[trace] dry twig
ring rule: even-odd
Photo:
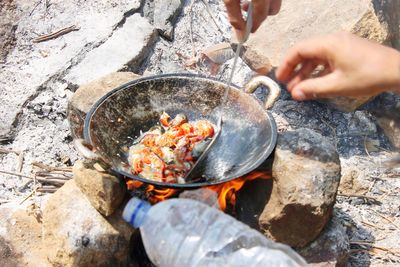
[[[389,222],[395,227],[399,230],[400,230],[400,226],[399,226],[392,220],[383,215],[376,211],[371,209],[367,209],[370,211],[372,211],[382,218]]]
[[[29,16],[31,16],[37,7],[41,2],[43,0],[39,0],[34,6],[33,8],[29,14]]]
[[[189,28],[190,34],[190,38],[192,49],[192,57],[193,59],[196,55],[196,52],[194,44],[193,35],[193,6],[196,1],[197,0],[193,0],[190,6],[189,11],[190,26]]]
[[[376,225],[370,222],[366,221],[361,221],[362,224],[375,228],[379,230],[386,230],[383,228],[379,227]]]
[[[368,189],[368,192],[371,192],[372,188],[374,187],[376,182],[378,178],[372,177],[371,177],[373,180],[370,185]]]
[[[22,204],[33,195],[35,194],[35,190],[33,190],[18,204],[21,205]]]
[[[207,13],[208,13],[218,30],[223,36],[224,33],[220,27],[219,26],[212,13],[209,5],[207,1],[203,0],[202,1],[202,3],[205,5]]]
[[[31,176],[25,175],[21,173],[12,172],[1,170],[0,169],[0,173],[9,174],[9,175],[18,176],[34,180],[34,181],[36,180],[42,183],[47,183],[61,186],[62,185],[65,183],[65,180],[55,179],[48,179]]]
[[[389,178],[400,178],[400,173],[396,173],[392,172],[390,173],[388,173],[387,176]]]
[[[68,172],[72,171],[72,167],[56,167],[44,164],[44,163],[34,161],[33,163],[32,161],[32,165],[48,171],[64,171]]]
[[[374,245],[372,242],[368,241],[350,241],[350,245],[360,245],[369,246],[368,250],[371,251],[371,249],[375,249],[384,251],[389,253],[395,256],[400,257],[400,248],[388,248]]]
[[[338,192],[337,196],[347,197],[352,198],[350,197],[357,198],[365,198],[363,199],[371,200],[375,202],[380,202],[377,198],[370,196],[363,195],[351,194],[339,194]]]
[[[14,139],[10,136],[1,136],[0,139],[0,143],[9,143]],[[10,65],[6,65],[4,66],[8,66]]]
[[[24,158],[24,153],[22,152],[20,152],[18,156],[18,162],[16,170],[19,172],[23,171],[22,170]]]
[[[43,170],[37,171],[35,172],[35,176],[41,178],[45,179],[49,181],[58,181],[64,183],[72,178],[72,167],[55,167],[51,166],[38,162],[33,162],[32,165],[38,167]]]
[[[1,204],[9,203],[11,201],[7,199],[1,199],[0,201],[0,205]]]
[[[66,180],[70,180],[72,178],[72,174],[62,173],[58,174],[53,172],[53,173],[45,171],[43,172],[39,172],[35,173],[36,176],[48,179],[55,179]]]
[[[21,152],[13,150],[6,149],[2,148],[0,148],[0,153],[13,153],[17,155],[19,155]]]
[[[34,43],[37,43],[46,41],[57,38],[70,32],[79,30],[80,28],[75,25],[72,25],[72,26],[64,28],[55,32],[48,34],[43,35],[38,37],[33,40]]]
[[[371,158],[371,156],[368,150],[367,145],[367,136],[365,136],[364,139],[364,149],[369,158]]]
[[[39,188],[38,187],[37,192],[46,193],[53,193],[57,191],[59,189],[57,188],[53,187],[55,188]]]
[[[8,174],[10,175],[22,177],[30,179],[35,179],[34,177],[25,175],[21,173],[13,172],[6,171],[4,170],[0,170],[0,173]]]

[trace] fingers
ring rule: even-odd
[[[283,81],[288,82],[287,86],[289,91],[295,100],[305,100],[337,95],[337,92],[339,81],[337,72],[332,72],[331,63],[333,56],[334,50],[329,38],[324,37],[317,37],[319,38],[310,39],[299,43],[290,49],[282,63],[278,68],[276,72],[277,79]],[[318,65],[324,65],[324,70],[320,73],[318,78],[310,78],[312,73]],[[299,64],[303,64],[297,72],[296,69]]]
[[[299,83],[304,80],[308,78],[318,65],[317,62],[313,61],[306,61],[301,68],[290,81],[287,86],[289,92]]]
[[[253,33],[258,29],[262,22],[266,19],[268,15],[275,15],[279,12],[281,5],[281,0],[253,0],[252,2],[254,7],[253,16],[253,23],[251,31]],[[228,17],[231,24],[236,30],[237,35],[240,40],[244,35],[245,28],[246,23],[243,17],[241,10],[247,11],[249,5],[248,0],[244,2],[241,9],[240,0],[224,0],[225,5],[227,9]]]
[[[292,48],[288,52],[282,63],[278,68],[276,72],[277,79],[285,82],[289,81],[290,77],[294,76],[295,69],[297,65],[303,62],[310,60],[314,60],[322,62],[324,64],[329,62],[331,52],[329,50],[326,43],[325,43],[320,39],[311,39],[309,40],[300,42]]]
[[[270,16],[278,14],[279,10],[280,12],[281,4],[281,0],[272,0],[270,4],[269,13]]]
[[[261,24],[267,17],[269,13],[270,9],[270,0],[254,0],[252,1],[254,9],[253,16],[253,23],[251,31],[253,33],[258,29]]]
[[[225,5],[227,9],[228,17],[231,24],[236,30],[240,31],[244,31],[245,29],[245,22],[242,15],[240,3],[240,0],[224,0]]]
[[[319,98],[324,97],[335,96],[339,95],[337,93],[339,90],[340,86],[338,82],[339,78],[336,73],[331,73],[323,77],[313,78],[307,79],[302,81],[297,84],[292,88],[291,93],[293,99],[300,101]]]
[[[253,19],[253,23],[251,31],[253,33],[257,30],[263,21],[270,15],[275,15],[280,11],[281,5],[281,0],[253,0],[254,10]],[[248,5],[248,3],[247,3],[243,5],[243,9],[247,11]]]

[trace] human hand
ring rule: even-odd
[[[263,21],[270,15],[275,15],[279,12],[281,5],[281,0],[252,0],[253,8],[253,23],[251,31],[253,33],[257,30]],[[246,23],[244,19],[243,20],[242,9],[246,12],[248,8],[248,4],[247,0],[241,7],[241,0],[223,0],[226,6],[229,19],[230,22],[235,29],[237,36],[239,40],[243,39],[245,33]]]
[[[296,100],[304,100],[322,97],[345,96],[372,96],[388,90],[400,90],[400,53],[394,49],[386,47],[348,33],[337,33],[300,42],[290,50],[276,72],[277,79],[282,81],[287,82],[287,87],[292,96]],[[310,76],[318,65],[324,66],[324,68],[317,78]]]

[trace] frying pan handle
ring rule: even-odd
[[[75,139],[74,141],[74,145],[75,147],[81,155],[87,159],[95,161],[99,163],[103,168],[107,169],[111,168],[111,165],[104,160],[100,155],[94,152],[93,151],[93,147],[83,139]]]
[[[270,78],[266,76],[257,76],[253,78],[245,85],[244,89],[246,93],[254,93],[254,92],[258,87],[263,86],[267,87],[269,91],[266,99],[264,103],[266,109],[267,109],[271,108],[280,95],[281,91],[281,89],[277,83]]]

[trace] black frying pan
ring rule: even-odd
[[[91,144],[98,155],[111,166],[114,171],[127,177],[160,186],[174,188],[192,188],[222,183],[243,176],[256,168],[266,160],[275,147],[277,134],[276,124],[272,116],[264,107],[262,103],[250,94],[244,92],[236,86],[232,86],[225,106],[220,108],[222,97],[226,84],[220,81],[191,74],[169,74],[141,78],[127,83],[109,92],[96,102],[87,115],[84,127],[84,135],[85,141]],[[136,137],[140,135],[140,131],[144,132],[157,123],[160,115],[164,110],[173,117],[179,113],[185,113],[190,121],[202,118],[209,120],[215,124],[218,117],[217,112],[222,112],[223,126],[219,137],[207,156],[204,172],[205,180],[193,183],[175,184],[152,181],[133,174],[129,171],[126,151]],[[278,85],[267,77],[256,77],[247,85],[247,91],[254,91],[259,84],[269,87],[269,97],[267,102],[270,106],[279,95],[280,90]]]

